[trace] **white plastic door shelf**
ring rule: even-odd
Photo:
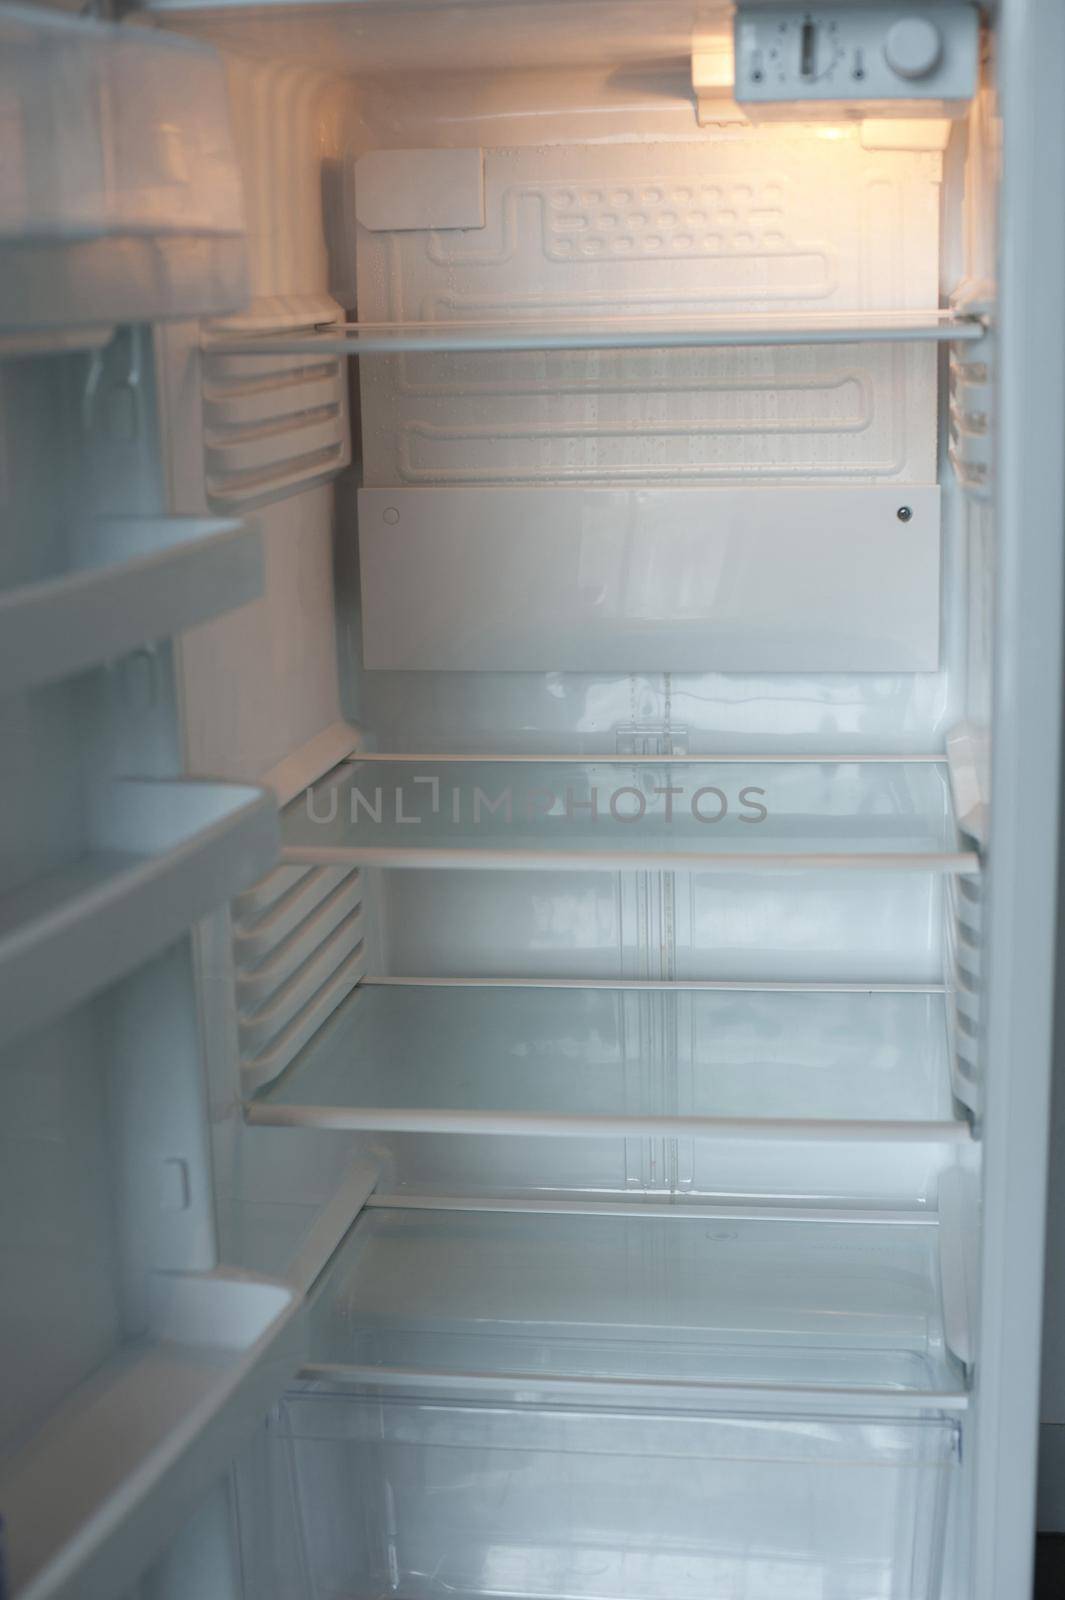
[[[5,1522],[7,1573],[18,1600],[110,1600],[138,1576],[145,1562],[179,1526],[281,1392],[300,1362],[305,1335],[298,1296],[285,1285],[234,1273],[157,1275],[152,1282],[150,1329],[77,1389],[29,1442],[0,1467],[0,1498]]]
[[[263,875],[276,856],[277,826],[273,797],[265,791],[247,786],[192,781],[126,780],[114,783],[97,809],[83,851],[67,865],[0,897],[0,1043],[78,1003],[149,959],[206,913]]]
[[[285,808],[282,819],[283,859],[301,863],[362,862],[394,867],[671,869],[838,868],[970,873],[979,871],[978,855],[962,847],[955,827],[945,766],[927,762],[682,760],[643,764],[603,760],[577,762],[441,760],[427,757],[350,760]]]
[[[371,669],[738,672],[933,671],[939,664],[940,561],[939,490],[933,486],[744,487],[459,487],[362,489],[358,497],[364,664]]]
[[[944,994],[779,988],[573,986],[363,981],[280,1078],[246,1108],[250,1123],[399,1131],[566,1136],[641,1135],[947,1142],[968,1138],[968,1127],[952,1115]]]
[[[104,518],[67,531],[61,550],[25,581],[0,591],[0,688],[4,694],[66,676],[137,647],[174,634],[254,599],[262,591],[262,562],[258,532],[236,521],[187,518]]]

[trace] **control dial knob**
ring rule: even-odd
[[[909,16],[898,19],[889,29],[884,46],[884,54],[889,67],[900,77],[911,80],[921,79],[933,72],[940,62],[943,46],[940,30],[934,22],[924,16]]]

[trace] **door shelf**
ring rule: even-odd
[[[30,580],[0,594],[0,680],[6,693],[58,679],[218,616],[257,597],[262,591],[262,561],[258,532],[234,520],[130,517],[95,520],[85,528],[72,528],[65,550]]]
[[[966,875],[980,870],[978,856],[961,845],[952,813],[949,782],[943,763],[914,761],[661,761],[653,765],[603,759],[580,761],[494,761],[355,757],[338,767],[284,809],[281,852],[286,862],[313,864],[350,862],[400,868],[682,870],[880,869]]]
[[[110,335],[114,324],[232,311],[246,299],[246,261],[239,174],[230,132],[224,65],[213,49],[159,30],[134,29],[36,7],[5,6],[0,20],[0,93],[5,109],[5,183],[0,195],[0,354],[97,346]],[[55,128],[63,127],[63,159],[54,154]]]
[[[976,340],[984,336],[987,328],[979,318],[962,316],[950,310],[929,310],[795,313],[684,313],[647,316],[540,318],[336,324],[293,335],[244,337],[216,336],[207,345],[212,352],[249,356],[288,354],[327,356],[412,352],[432,353],[494,351],[606,350],[800,345],[883,342],[936,342]]]
[[[276,857],[277,827],[273,796],[250,786],[191,781],[123,780],[112,784],[91,823],[85,848],[75,860],[0,897],[0,1043],[69,1008],[140,966],[210,911],[264,874]]]
[[[969,1138],[968,1125],[953,1116],[944,993],[715,985],[667,988],[364,980],[281,1075],[245,1108],[249,1123],[414,1133],[471,1133],[537,1136],[661,1136],[945,1143]]]
[[[36,1434],[0,1466],[0,1504],[3,1508],[11,1594],[21,1600],[105,1600],[125,1588],[178,1528],[215,1476],[220,1473],[298,1368],[306,1330],[298,1295],[284,1284],[220,1271],[216,1273],[159,1275],[153,1284],[149,1334],[129,1344],[71,1395]]]
[[[937,1225],[761,1219],[690,1207],[681,1216],[662,1205],[638,1215],[578,1214],[370,1208],[357,1221],[311,1305],[310,1359],[302,1376],[326,1387],[409,1394],[446,1393],[658,1403],[858,1410],[861,1415],[966,1408],[965,1374],[945,1343]]]

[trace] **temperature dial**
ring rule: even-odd
[[[889,67],[902,78],[912,80],[924,78],[933,72],[939,64],[943,49],[942,35],[936,24],[926,17],[910,16],[898,20],[889,29],[884,46],[884,54]]]

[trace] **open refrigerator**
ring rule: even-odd
[[[1065,398],[1063,9],[1053,0],[915,4],[596,0],[161,0],[105,21],[38,6],[0,8],[0,220],[2,881],[0,889],[3,1600],[1003,1600],[1030,1586],[1057,907]]]

